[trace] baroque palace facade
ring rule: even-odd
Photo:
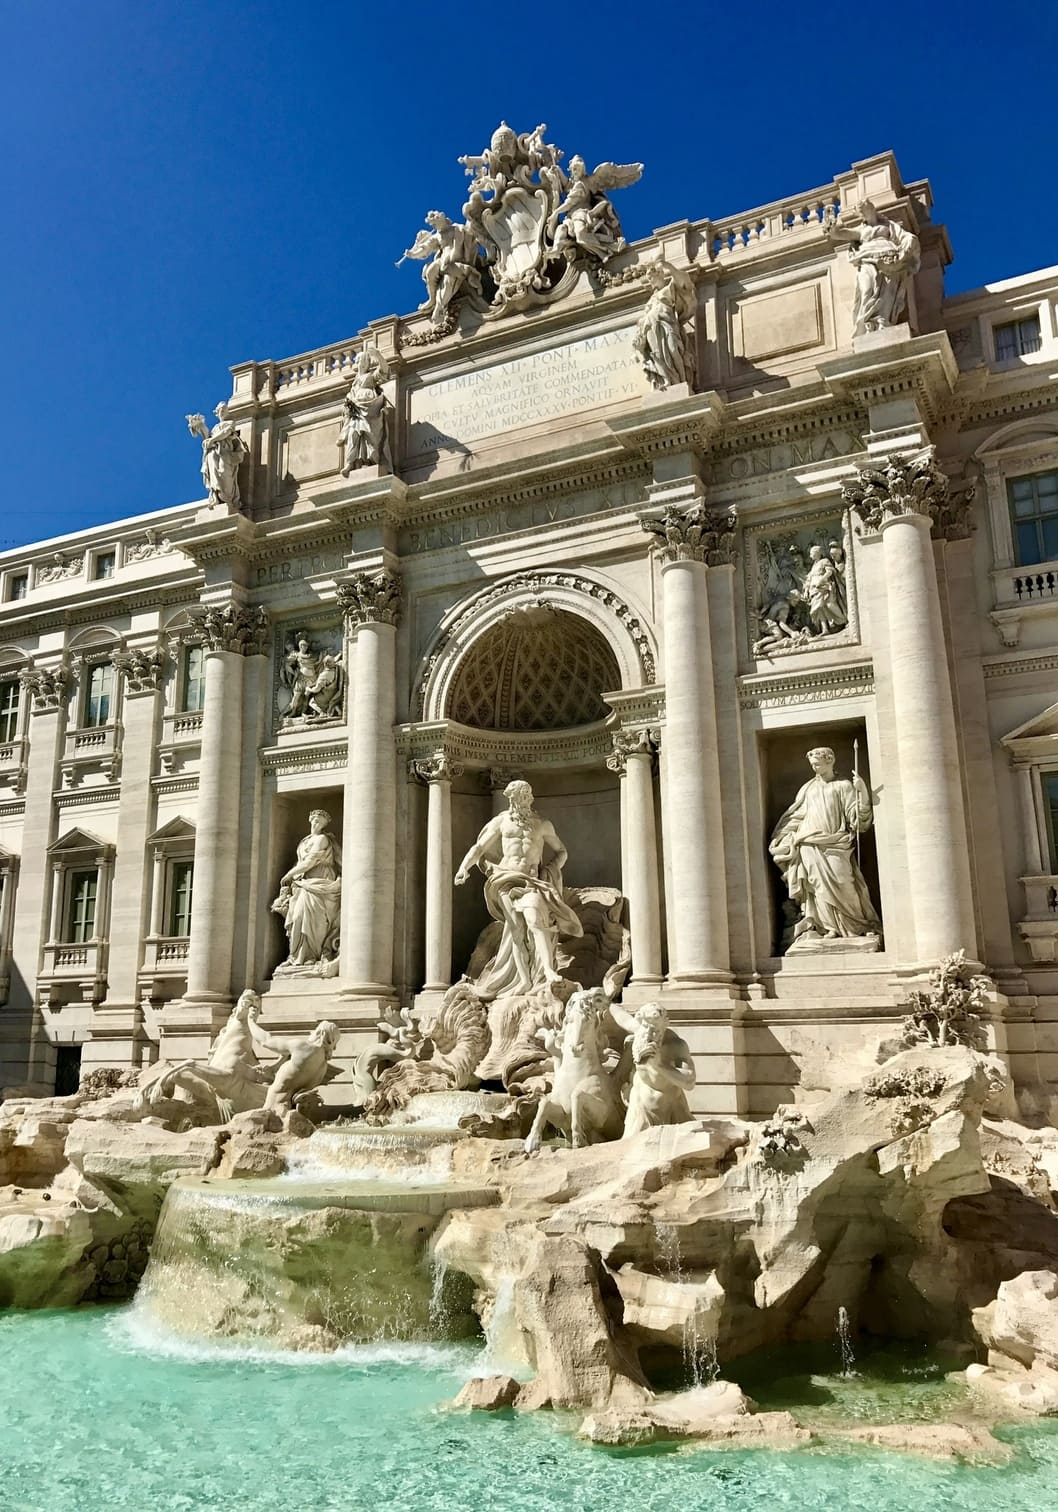
[[[697,1109],[763,1115],[800,1085],[825,1085],[831,1059],[871,1060],[896,1030],[914,980],[960,949],[990,978],[989,1036],[1021,1084],[1058,1079],[1058,268],[945,297],[950,246],[926,181],[904,183],[891,153],[857,163],[824,186],[722,221],[682,221],[626,245],[610,198],[635,184],[640,166],[566,164],[544,135],[499,129],[470,174],[461,223],[435,211],[407,256],[423,265],[426,301],[415,315],[376,320],[358,338],[287,360],[241,363],[214,427],[191,415],[209,498],[0,555],[0,1085],[70,1090],[80,1069],[202,1056],[244,985],[262,992],[262,1023],[282,1032],[333,1019],[345,1068],[401,1005],[430,1009],[469,968],[488,915],[481,885],[456,885],[458,862],[521,777],[567,852],[562,885],[616,905],[631,962],[624,1002],[660,1001],[695,1056]]]

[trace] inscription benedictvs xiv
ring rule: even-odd
[[[466,448],[473,442],[581,412],[601,409],[643,396],[650,388],[633,348],[634,330],[631,326],[426,384],[409,394],[408,459]]]

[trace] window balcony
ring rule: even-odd
[[[0,788],[7,789],[9,794],[21,794],[25,787],[28,759],[28,741],[21,736],[9,741],[0,743]]]
[[[45,1004],[54,1008],[72,1002],[98,1003],[105,997],[108,942],[99,938],[80,943],[50,941],[44,945],[42,969],[38,977],[38,995]]]
[[[181,770],[190,758],[195,758],[200,754],[203,722],[203,712],[199,711],[167,712],[163,719],[162,734],[158,749],[159,769],[165,775],[171,775]]]
[[[66,736],[61,766],[62,787],[66,789],[78,787],[86,775],[99,773],[109,782],[115,782],[120,774],[121,750],[121,727],[115,724],[96,727],[88,727],[69,731]]]

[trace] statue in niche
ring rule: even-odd
[[[380,386],[389,378],[388,365],[380,352],[374,346],[366,346],[357,358],[355,375],[344,403],[345,418],[341,434],[344,451],[342,475],[348,477],[355,469],[367,465],[376,465],[388,469],[392,466],[389,439],[389,404]]]
[[[899,323],[906,312],[910,284],[920,265],[920,246],[918,237],[894,221],[883,219],[871,201],[866,199],[857,207],[862,218],[860,225],[850,229],[841,225],[839,217],[828,222],[826,229],[830,241],[851,243],[849,258],[856,270],[856,292],[853,311],[856,335],[881,330]]]
[[[282,917],[289,944],[288,958],[274,969],[273,976],[333,976],[337,974],[341,899],[341,865],[339,844],[329,832],[331,817],[325,810],[317,809],[310,814],[310,832],[298,843],[296,863],[282,876],[279,893],[271,909]]]
[[[516,780],[503,789],[509,808],[489,821],[463,859],[454,879],[456,886],[465,884],[474,865],[485,874],[485,903],[492,918],[502,923],[503,930],[496,956],[472,987],[478,998],[487,999],[549,987],[563,980],[556,966],[556,950],[559,936],[578,937],[583,933],[579,918],[563,897],[562,870],[569,854],[552,825],[533,810],[533,791],[527,782]]]
[[[610,1015],[629,1035],[615,1079],[622,1085],[631,1077],[622,1137],[629,1138],[651,1127],[685,1122],[693,1118],[686,1095],[695,1085],[695,1070],[688,1044],[669,1027],[667,1011],[660,1003],[647,1002],[631,1014],[617,1004],[610,1004]]]
[[[854,939],[877,950],[881,921],[871,901],[855,853],[856,836],[870,828],[873,818],[871,794],[857,771],[850,780],[834,777],[835,751],[821,746],[806,753],[814,776],[802,786],[792,806],[781,816],[769,843],[769,852],[782,873],[788,895],[799,911],[788,951],[817,949]]]
[[[279,703],[284,720],[305,720],[341,717],[345,680],[340,651],[336,647],[328,652],[313,644],[304,634],[298,633],[287,645],[280,671],[282,687]]]
[[[202,446],[201,476],[208,495],[210,507],[221,505],[231,514],[238,513],[241,501],[238,479],[240,465],[249,452],[236,427],[235,422],[229,419],[227,405],[222,401],[214,411],[218,423],[210,431],[202,414],[196,414],[185,416],[190,433],[201,438]]]
[[[420,230],[412,247],[407,249],[397,263],[398,268],[407,258],[418,261],[428,260],[421,274],[427,290],[427,298],[419,306],[420,310],[429,311],[432,326],[442,329],[449,324],[451,304],[458,295],[466,294],[481,297],[481,282],[475,238],[472,230],[465,224],[455,225],[444,212],[433,210],[424,217],[430,230]]]
[[[759,586],[758,607],[755,614],[761,632],[753,647],[755,655],[771,656],[778,650],[794,650],[846,629],[848,622],[847,558],[841,541],[828,535],[830,526],[817,531],[806,550],[802,535],[762,541],[758,554]]]
[[[697,305],[694,284],[688,273],[662,259],[648,266],[647,275],[653,290],[637,323],[633,344],[653,388],[663,389],[682,382],[693,386],[695,375],[694,333],[692,323]]]

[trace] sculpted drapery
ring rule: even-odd
[[[322,809],[310,814],[310,833],[298,843],[296,864],[281,878],[280,893],[271,907],[283,918],[289,942],[288,958],[276,970],[275,974],[323,974],[323,968],[337,959],[341,891],[340,870],[340,849],[336,840],[329,834],[330,816]]]
[[[873,819],[870,793],[858,775],[852,781],[833,777],[835,754],[828,748],[817,748],[807,754],[815,775],[800,790],[794,802],[779,819],[768,849],[782,872],[788,893],[802,912],[794,930],[794,946],[820,938],[859,937],[878,934],[881,924],[854,854],[855,836],[869,828]]]

